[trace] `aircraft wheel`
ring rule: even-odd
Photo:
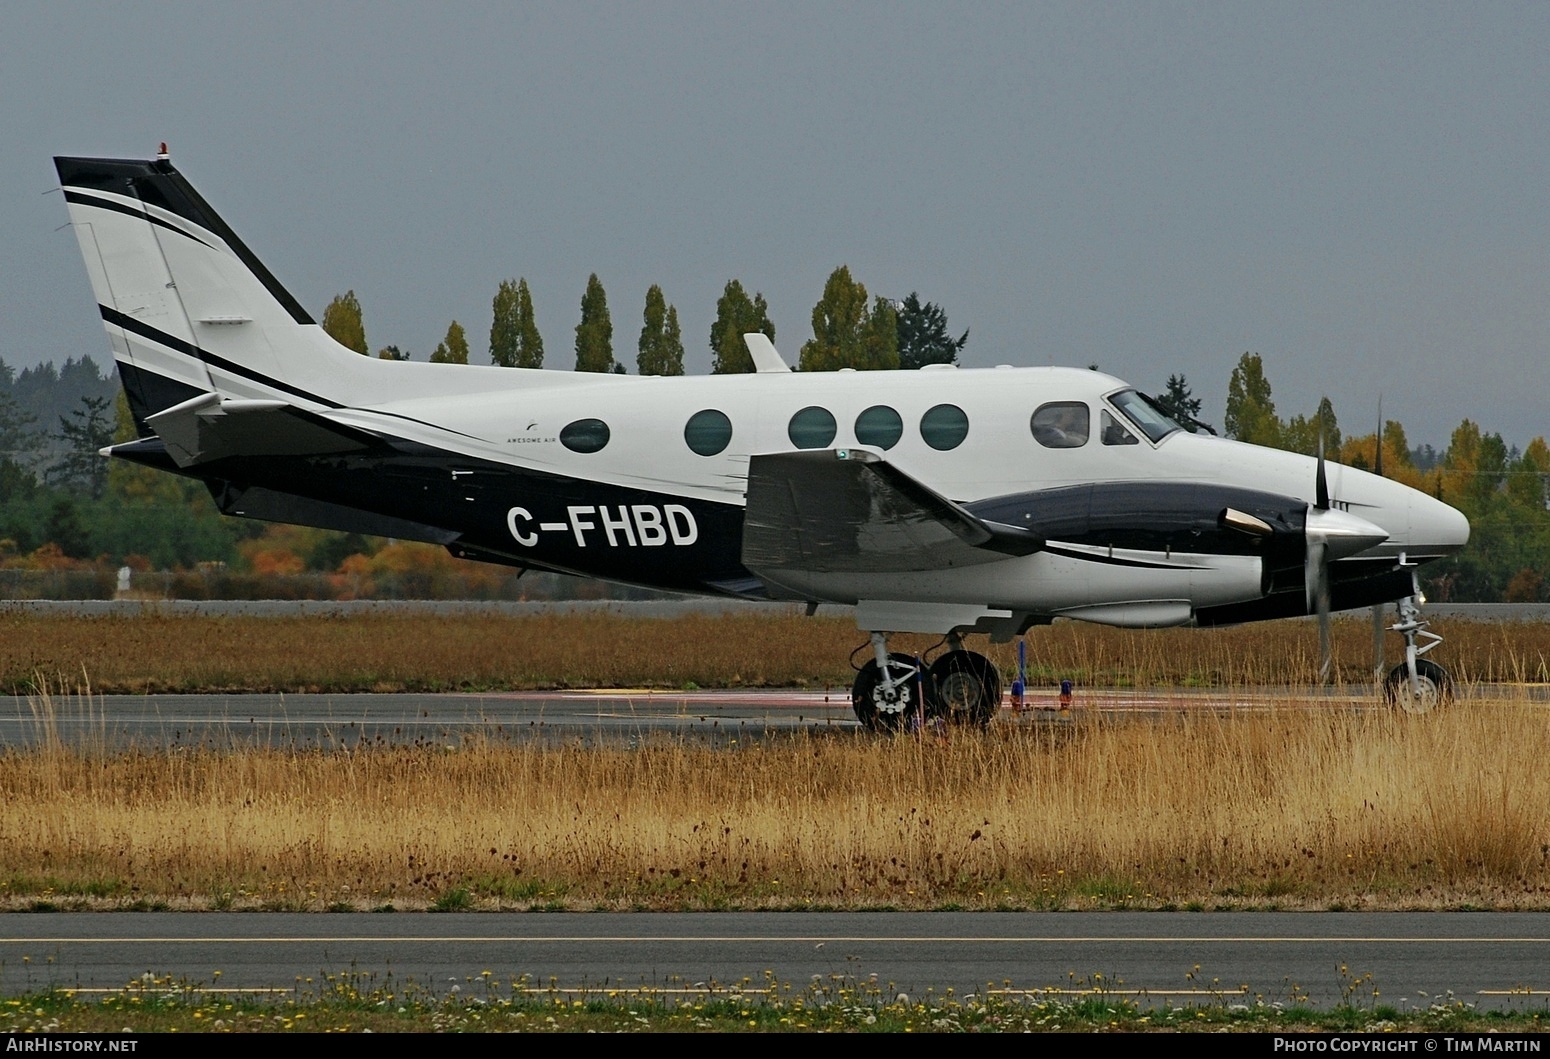
[[[1452,694],[1451,679],[1446,669],[1428,660],[1421,659],[1416,662],[1418,691],[1411,688],[1407,666],[1402,663],[1389,672],[1384,685],[1385,696],[1388,702],[1407,713],[1415,715],[1426,714],[1449,701]]]
[[[863,726],[872,731],[896,731],[911,726],[917,713],[921,686],[917,676],[918,671],[915,659],[908,654],[894,653],[889,655],[889,667],[895,679],[907,677],[905,681],[891,689],[884,688],[882,675],[874,658],[861,668],[856,676],[852,691],[853,711]]]
[[[987,658],[977,653],[959,650],[951,652],[937,659],[929,669],[929,684],[932,694],[927,706],[932,716],[945,718],[949,723],[986,727],[1001,705],[1002,682],[999,672]]]

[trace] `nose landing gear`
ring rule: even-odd
[[[1410,714],[1426,714],[1449,701],[1452,694],[1451,677],[1443,667],[1421,657],[1442,642],[1442,636],[1429,631],[1427,622],[1422,618],[1420,607],[1425,602],[1416,573],[1412,569],[1412,595],[1398,601],[1398,620],[1389,628],[1401,634],[1405,641],[1405,661],[1391,670],[1384,682],[1384,694],[1389,703]]]

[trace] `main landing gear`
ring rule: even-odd
[[[1421,657],[1442,641],[1442,637],[1429,631],[1427,622],[1422,619],[1420,607],[1425,601],[1415,574],[1412,570],[1412,595],[1398,601],[1398,621],[1388,628],[1401,634],[1405,641],[1405,661],[1392,669],[1383,683],[1386,700],[1408,714],[1426,714],[1451,699],[1452,685],[1450,675],[1442,666]]]
[[[874,731],[908,730],[932,722],[987,727],[1001,703],[1002,688],[1000,674],[986,657],[964,649],[957,635],[948,636],[949,651],[922,671],[913,655],[887,652],[886,633],[872,632],[869,638],[874,657],[859,669],[852,690],[853,711],[864,727]]]

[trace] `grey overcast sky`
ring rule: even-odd
[[[55,153],[147,157],[165,139],[175,162],[315,316],[336,292],[357,291],[372,348],[393,342],[423,360],[456,317],[484,361],[492,296],[501,278],[528,278],[552,368],[571,369],[581,293],[594,270],[609,294],[617,356],[632,366],[646,287],[657,282],[680,311],[691,372],[709,371],[708,331],[722,286],[733,276],[767,295],[781,351],[794,360],[827,275],[842,262],[874,293],[940,302],[955,330],[972,327],[965,365],[1097,364],[1150,391],[1182,371],[1219,423],[1230,371],[1243,351],[1262,353],[1280,414],[1310,413],[1328,393],[1346,432],[1370,431],[1380,397],[1414,442],[1441,446],[1466,416],[1518,445],[1549,431],[1550,293],[1550,4],[1313,3],[557,3],[79,3],[12,0],[0,7],[0,241],[0,357],[15,367],[89,353],[105,363],[108,350],[50,167]]]

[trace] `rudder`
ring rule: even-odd
[[[321,407],[337,406],[307,384],[328,378],[327,363],[338,369],[340,355],[354,356],[328,338],[296,300],[165,157],[143,160],[58,157],[54,162],[138,430],[146,437],[148,417],[210,391],[237,398],[275,398]]]

